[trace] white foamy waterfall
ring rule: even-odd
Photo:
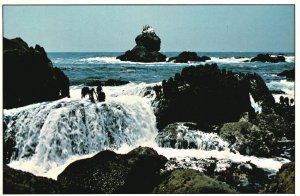
[[[138,146],[146,146],[154,148],[158,153],[168,158],[176,158],[178,161],[193,157],[198,158],[209,158],[213,157],[238,162],[251,161],[259,167],[276,171],[288,160],[284,159],[273,159],[259,158],[251,156],[243,156],[237,153],[235,154],[228,149],[228,144],[215,134],[201,132],[196,130],[188,132],[184,126],[179,129],[186,130],[185,134],[178,135],[178,138],[188,140],[197,143],[198,149],[175,149],[164,147],[159,147],[155,141],[158,132],[156,128],[156,118],[153,111],[155,104],[154,102],[155,94],[151,89],[151,87],[158,84],[148,84],[142,83],[138,84],[130,83],[126,85],[114,87],[102,87],[106,95],[106,101],[101,103],[92,103],[88,100],[83,100],[79,97],[82,86],[75,86],[71,87],[71,98],[65,98],[57,101],[38,103],[23,107],[8,110],[4,110],[4,118],[8,127],[4,134],[4,139],[15,138],[16,144],[9,166],[41,176],[49,177],[55,179],[71,162],[85,158],[90,157],[99,152],[106,149],[111,149],[118,153],[125,153]]]
[[[259,102],[255,102],[255,101],[251,94],[249,92],[249,94],[251,105],[255,111],[256,112],[261,113],[262,112],[262,108]]]

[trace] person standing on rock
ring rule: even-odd
[[[100,103],[101,102],[105,101],[105,92],[104,94],[103,89],[101,85],[102,84],[99,84],[96,89],[97,93],[97,99]]]

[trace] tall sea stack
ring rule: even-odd
[[[153,28],[147,25],[143,27],[143,29],[142,33],[135,38],[136,46],[131,50],[126,51],[123,55],[117,57],[117,59],[119,59],[122,61],[143,62],[162,62],[166,61],[166,56],[162,54],[159,52],[160,48],[161,41],[159,37],[156,34]]]

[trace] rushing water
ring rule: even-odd
[[[225,169],[227,161],[238,162],[245,162],[250,161],[259,167],[273,172],[277,171],[283,163],[288,162],[285,158],[260,158],[253,156],[245,156],[229,151],[228,144],[215,134],[204,133],[198,130],[189,130],[184,126],[179,126],[178,140],[183,139],[196,143],[198,149],[173,149],[154,140],[157,134],[156,119],[154,114],[155,106],[155,93],[151,91],[145,96],[149,86],[153,86],[180,71],[183,67],[199,63],[180,64],[168,63],[140,63],[120,62],[115,58],[116,54],[112,53],[50,53],[50,57],[55,66],[61,67],[71,80],[71,97],[51,102],[45,102],[8,110],[4,110],[4,118],[8,126],[7,131],[3,138],[8,139],[11,135],[15,135],[16,141],[15,150],[9,165],[14,168],[30,172],[37,175],[50,177],[56,179],[57,175],[69,164],[76,160],[92,156],[99,151],[110,149],[120,153],[125,153],[137,146],[148,146],[153,148],[159,153],[170,159],[176,159],[179,163],[183,163],[193,158],[206,159],[213,157],[218,159],[217,170]],[[228,57],[222,59],[219,52],[213,55],[205,54],[204,55],[214,56],[210,62],[217,62],[220,67],[232,70],[236,72],[259,72],[265,80],[270,89],[287,91],[288,96],[294,96],[294,83],[273,74],[294,67],[293,55],[288,57],[289,62],[273,64],[267,63],[247,63],[241,62],[250,58],[249,54],[240,54],[245,58],[234,58],[229,54],[222,54]],[[96,79],[105,80],[110,78],[117,79],[130,80],[130,84],[114,87],[103,87],[106,97],[106,101],[101,103],[93,103],[79,96],[83,81],[87,79]],[[252,105],[257,111],[261,110],[260,105],[252,100]],[[201,170],[201,166],[192,165],[188,167]],[[175,167],[169,164],[169,168]]]

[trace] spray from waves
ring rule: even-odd
[[[40,104],[36,104],[31,108],[21,111],[4,111],[5,117],[8,122],[8,128],[7,133],[16,132],[15,136],[16,142],[15,150],[10,165],[17,169],[26,170],[35,174],[55,178],[53,170],[57,170],[57,168],[66,164],[70,159],[74,160],[74,156],[84,155],[85,156],[107,149],[117,149],[124,143],[130,146],[142,145],[145,140],[153,140],[157,132],[156,127],[156,119],[149,104],[147,104],[145,99],[137,96],[126,97],[122,97],[111,98],[111,100],[104,103],[99,103],[95,104],[84,101],[73,101],[68,99],[64,99],[50,103],[45,102]],[[24,169],[24,165],[30,165],[32,166]],[[13,134],[5,134],[7,136]]]
[[[294,99],[295,94],[294,96],[295,83],[293,81],[289,81],[285,79],[283,80],[277,81],[273,81],[269,82],[266,84],[270,90],[281,90],[286,93],[284,94],[274,94],[273,97],[274,97],[276,102],[280,102],[280,96],[287,97],[290,99]]]
[[[229,143],[220,138],[216,133],[206,133],[196,129],[191,128],[185,125],[185,123],[176,123],[178,124],[175,131],[177,133],[175,137],[177,138],[169,138],[173,136],[168,135],[164,136],[163,137],[159,135],[156,139],[156,143],[161,147],[167,148],[171,148],[173,146],[177,149],[190,148],[194,148],[207,151],[216,150],[221,151],[228,150],[229,144]],[[174,141],[172,140],[176,140],[176,144],[170,144]]]
[[[255,102],[255,101],[251,94],[249,93],[250,100],[252,108],[254,108],[255,112],[261,113],[262,112],[262,108],[260,103]]]
[[[227,58],[213,57],[211,57],[211,60],[205,62],[221,63],[243,63],[245,61],[249,61],[252,59],[250,58],[245,57],[241,58],[231,57]]]
[[[224,159],[239,162],[250,161],[263,168],[270,169],[276,172],[283,163],[287,162],[287,159],[277,160],[245,156],[233,153],[228,150],[226,142],[220,139],[217,135],[204,133],[195,131],[185,135],[184,139],[188,139],[197,141],[199,145],[199,149],[176,149],[159,147],[155,140],[158,133],[156,126],[156,120],[151,103],[156,95],[148,88],[157,84],[135,84],[131,83],[123,86],[113,87],[103,87],[107,97],[105,102],[93,104],[88,101],[74,98],[65,98],[57,101],[34,104],[20,108],[4,110],[4,118],[8,125],[8,129],[4,132],[4,139],[15,136],[16,142],[15,150],[9,165],[14,168],[30,172],[36,175],[48,177],[55,179],[71,162],[92,156],[102,150],[109,149],[116,151],[118,153],[126,153],[138,146],[146,146],[154,148],[158,153],[171,159],[172,157],[179,161],[189,158],[209,158],[214,157],[218,159]],[[72,87],[71,95],[80,92],[80,87]],[[223,149],[213,147],[214,141],[219,141],[219,146],[223,146]]]

